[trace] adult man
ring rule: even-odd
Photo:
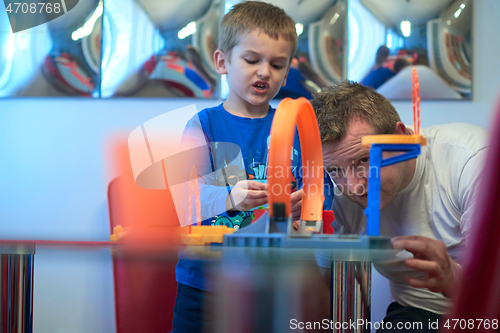
[[[381,168],[381,235],[392,237],[392,247],[406,250],[406,257],[399,260],[377,264],[376,268],[390,280],[392,298],[397,302],[390,305],[384,322],[393,323],[391,332],[397,331],[397,323],[410,322],[422,322],[424,327],[417,332],[425,332],[429,325],[429,320],[434,321],[446,312],[460,277],[459,252],[465,243],[473,217],[472,213],[477,185],[486,151],[486,139],[484,130],[468,124],[450,124],[435,126],[421,130],[428,143],[418,158],[387,167]],[[334,228],[345,233],[359,233],[366,229],[366,220],[363,211],[367,204],[369,160],[369,149],[361,145],[361,136],[377,134],[414,134],[401,121],[395,109],[387,99],[370,88],[351,82],[344,82],[323,92],[315,94],[312,103],[317,116],[323,145],[324,165],[340,192],[334,199],[333,208],[335,215]],[[318,261],[320,266],[329,267],[327,260],[319,254]]]

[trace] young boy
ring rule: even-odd
[[[223,205],[218,204],[220,213],[214,207],[214,200],[206,198],[206,193],[213,194],[210,190],[201,195],[202,212],[211,209],[218,215],[204,215],[202,224],[223,225],[236,228],[241,228],[250,223],[252,208],[266,204],[266,183],[256,181],[265,179],[269,135],[275,111],[268,103],[285,84],[290,64],[296,49],[297,41],[295,23],[282,9],[260,1],[248,1],[234,6],[230,12],[223,17],[220,29],[219,48],[213,55],[218,74],[226,74],[230,92],[226,102],[216,107],[205,109],[198,113],[199,123],[210,148],[210,163],[213,172],[223,169],[229,170],[230,175],[224,174],[223,182],[218,188],[225,191]],[[210,331],[211,318],[203,308],[203,303],[210,303],[215,296],[212,286],[204,274],[202,262],[180,258],[176,272],[178,289],[173,322],[174,332],[195,332]],[[241,150],[243,164],[240,171],[236,166],[228,169],[230,160],[227,156],[227,151],[220,153],[222,142],[236,144]],[[301,202],[303,190],[292,193],[292,209],[295,220],[300,216]],[[300,167],[301,159],[297,135],[293,152],[293,166]],[[299,189],[301,186],[300,175],[296,174]],[[228,194],[225,185],[232,185]],[[237,179],[232,184],[230,179]],[[206,216],[214,216],[206,220]]]

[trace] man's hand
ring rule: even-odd
[[[226,210],[239,211],[247,211],[251,209],[256,207],[261,206],[267,203],[267,184],[249,180],[245,180],[243,181],[239,181],[230,192],[226,200]]]
[[[414,254],[414,258],[408,258],[404,260],[405,266],[424,272],[425,276],[421,279],[407,276],[406,281],[410,286],[417,288],[426,288],[434,292],[441,292],[448,297],[453,296],[454,290],[457,285],[461,275],[461,269],[459,265],[451,259],[444,243],[440,241],[421,236],[402,236],[391,239],[392,247],[396,249],[404,249]]]

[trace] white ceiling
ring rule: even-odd
[[[437,18],[440,14],[453,0],[360,0],[367,8],[383,22],[387,25],[395,27],[399,27],[401,21],[408,20],[414,26],[420,25],[431,19]]]

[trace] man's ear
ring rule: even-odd
[[[227,74],[226,63],[227,60],[228,62],[228,59],[226,59],[226,54],[225,56],[224,52],[219,49],[217,49],[214,53],[214,61],[217,73],[222,75],[223,74]]]
[[[406,128],[406,127],[403,122],[397,122],[394,134],[403,135],[409,135],[413,134],[413,131],[410,129]]]

